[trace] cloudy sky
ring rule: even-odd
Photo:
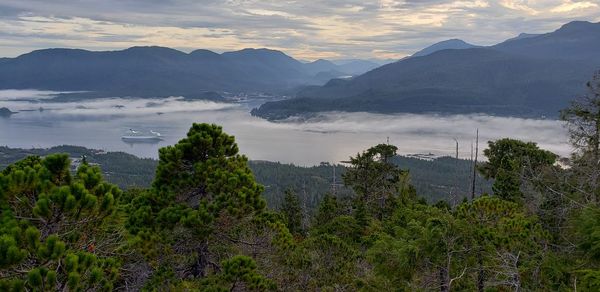
[[[156,45],[172,47],[185,51],[201,48],[210,49],[219,52],[250,47],[265,47],[281,50],[299,59],[310,60],[321,58],[339,59],[346,58],[400,58],[438,41],[454,38],[481,45],[493,44],[514,36],[521,32],[538,33],[551,31],[572,20],[600,21],[600,0],[398,0],[303,0],[297,1],[275,0],[0,0],[0,57],[12,57],[39,48],[60,47],[83,48],[93,50],[120,49],[136,45]]]

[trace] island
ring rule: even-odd
[[[11,115],[16,113],[17,112],[12,112],[12,111],[5,107],[1,107],[3,108],[0,108],[0,117],[10,117]]]

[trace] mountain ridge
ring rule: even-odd
[[[479,113],[508,116],[537,117],[544,116],[557,117],[559,110],[567,106],[570,100],[584,92],[586,82],[600,66],[600,50],[594,49],[600,46],[600,23],[569,23],[553,32],[533,37],[501,43],[493,46],[455,50],[441,50],[425,56],[404,59],[378,68],[350,80],[340,81],[333,80],[322,86],[308,87],[298,93],[296,99],[266,103],[252,113],[268,119],[284,119],[290,116],[308,114],[323,111],[363,111],[385,113],[414,113],[429,112],[450,114]]]
[[[350,74],[340,71],[338,66],[328,61],[335,70],[318,71],[280,51],[263,48],[249,48],[220,54],[209,50],[201,49],[187,53],[171,48],[156,46],[135,46],[123,50],[105,51],[95,51],[65,48],[53,48],[37,50],[12,58],[0,58],[0,89],[32,89],[63,91],[89,91],[120,96],[140,96],[197,95],[197,92],[216,91],[253,91],[272,92],[285,91],[308,84],[322,84],[332,78]]]

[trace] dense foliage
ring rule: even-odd
[[[353,195],[353,190],[342,184],[342,177],[348,168],[344,165],[324,163],[314,166],[307,167],[268,161],[249,161],[249,166],[258,182],[264,187],[263,195],[269,207],[277,209],[283,204],[285,192],[292,189],[299,197],[302,205],[306,207],[310,213],[315,210],[326,193],[332,191],[333,176],[335,172],[336,192],[337,197],[347,197]],[[134,188],[148,188],[152,183],[158,162],[158,160],[141,158],[126,153],[118,152],[108,152],[75,146],[58,146],[47,149],[17,149],[0,146],[0,169],[31,155],[45,156],[58,153],[68,153],[72,160],[72,169],[81,162],[81,158],[85,156],[90,165],[100,165],[106,181],[117,185],[124,190]],[[447,200],[450,196],[452,201],[458,202],[471,191],[472,162],[468,160],[444,157],[428,160],[403,156],[396,156],[390,160],[399,167],[410,172],[411,182],[421,197],[433,202],[441,200]],[[478,175],[476,190],[482,193],[491,191],[491,181]]]
[[[96,165],[100,166],[105,179],[123,189],[135,187],[148,187],[152,182],[157,165],[157,161],[153,159],[139,158],[133,155],[121,152],[107,152],[99,150],[94,150],[76,146],[58,146],[47,149],[16,149],[0,146],[0,170],[11,164],[28,156],[45,156],[55,154],[68,153],[72,160],[71,168],[75,168],[81,161],[84,156],[90,165]]]
[[[123,243],[123,234],[118,226],[118,217],[116,217],[117,205],[121,192],[117,187],[103,182],[99,168],[82,164],[73,176],[70,171],[68,156],[56,154],[42,159],[33,155],[10,166],[0,174],[0,207],[2,212],[0,216],[0,290],[7,291],[33,290],[37,291],[72,290],[112,290],[119,275],[120,258],[114,257]]]

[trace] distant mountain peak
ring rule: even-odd
[[[77,56],[87,55],[93,52],[81,49],[63,48],[49,48],[47,49],[40,49],[29,52],[16,57],[16,59],[31,58],[29,57],[40,58],[52,57],[57,58]]]
[[[219,54],[214,52],[210,50],[202,49],[198,49],[189,53],[189,55],[198,57],[199,56],[217,57],[220,56]]]
[[[181,51],[178,51],[178,50],[166,47],[158,46],[133,46],[122,51],[137,51],[141,52],[156,51],[166,51],[177,52],[181,53]]]
[[[24,54],[22,55],[31,54],[55,53],[76,52],[90,52],[90,51],[82,49],[64,48],[48,48],[46,49],[42,49],[34,50],[29,53]]]
[[[600,23],[594,23],[586,21],[573,21],[566,24],[565,24],[560,28],[556,31],[571,31],[569,32],[585,29],[596,28],[600,27]]]
[[[126,49],[124,50],[141,50],[158,49],[168,49],[168,48],[160,46],[152,45],[150,46],[133,46]]]
[[[334,66],[336,65],[332,62],[328,60],[324,59],[318,59],[312,62],[309,62],[309,64],[321,64],[334,65]]]
[[[450,43],[454,43],[465,44],[469,45],[468,43],[462,40],[457,38],[452,38],[454,39],[450,39],[443,41],[439,42],[438,44]]]
[[[244,48],[242,49],[237,51],[229,52],[230,53],[248,53],[253,54],[251,53],[258,54],[274,53],[277,54],[286,54],[278,50],[276,50],[265,48]]]
[[[473,48],[478,46],[468,43],[460,39],[451,39],[439,42],[427,47],[424,49],[413,54],[411,57],[416,57],[425,56],[434,53],[438,51],[449,49],[464,49]]]
[[[296,62],[301,63],[288,55],[281,51],[265,48],[245,48],[237,51],[226,52],[222,54],[223,56],[228,57],[228,56],[238,58],[249,58],[270,59],[286,60],[289,62]]]
[[[117,52],[122,53],[129,55],[165,58],[179,58],[186,57],[187,53],[174,49],[166,47],[156,46],[136,46]]]
[[[503,44],[509,42],[526,39],[536,37],[541,35],[543,34],[536,34],[524,33],[520,33],[519,35],[508,39],[501,43],[499,44]]]
[[[584,36],[585,35],[593,37],[600,34],[600,23],[595,23],[584,21],[574,21],[566,24],[561,27],[552,34],[559,36],[565,37],[569,37]]]

